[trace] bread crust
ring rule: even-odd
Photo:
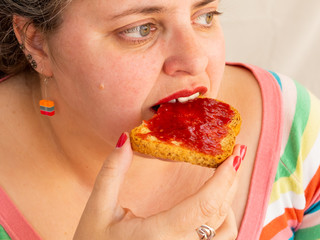
[[[204,153],[182,146],[180,146],[179,142],[173,141],[170,143],[164,142],[155,137],[156,136],[148,135],[143,138],[138,135],[150,133],[150,131],[147,126],[144,122],[139,126],[135,128],[130,132],[130,136],[131,144],[133,150],[143,154],[149,155],[158,158],[163,159],[167,159],[177,161],[181,161],[206,167],[215,168],[219,166],[222,162],[232,154],[235,143],[236,136],[240,133],[241,117],[239,113],[236,109],[229,105],[231,110],[235,113],[232,119],[226,126],[228,129],[228,133],[225,138],[222,139],[220,143],[221,144],[222,154],[212,155]]]

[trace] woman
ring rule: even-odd
[[[314,229],[320,229],[316,220],[308,222],[304,214],[315,216],[310,207],[317,206],[318,174],[319,163],[315,160],[302,168],[303,159],[291,154],[301,142],[300,125],[291,125],[291,114],[295,112],[285,99],[288,86],[294,86],[291,80],[249,65],[225,64],[223,35],[219,22],[219,1],[178,0],[144,1],[126,0],[22,1],[18,3],[6,0],[1,2],[1,70],[7,76],[0,85],[1,121],[3,129],[0,139],[1,224],[5,236],[14,239],[233,239],[240,239],[286,239],[303,234],[298,229]],[[242,117],[242,128],[234,152],[216,171],[184,163],[167,162],[133,154],[126,132],[152,116],[152,105],[173,94],[192,93],[200,88],[202,95],[223,100],[238,109]],[[302,115],[308,127],[314,129],[311,137],[301,145],[310,152],[316,152],[320,125],[317,121],[307,122],[319,115],[319,102],[302,89],[304,99],[296,98],[297,106],[311,98],[311,110]],[[286,134],[291,131],[298,141],[293,146]],[[300,172],[311,168],[314,172],[306,178]],[[278,189],[288,198],[277,197]],[[280,158],[283,149],[288,153],[286,158]],[[40,100],[46,100],[40,108],[38,104]],[[285,200],[293,205],[282,205]],[[291,186],[296,191],[291,195]],[[298,172],[292,171],[297,166]]]

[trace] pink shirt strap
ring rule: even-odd
[[[10,237],[14,240],[41,240],[40,236],[33,230],[31,226],[20,212],[15,206],[11,200],[2,188],[0,186],[0,224],[5,230]]]
[[[280,86],[272,74],[265,70],[251,65],[236,63],[230,63],[230,65],[237,65],[250,70],[256,79],[260,86],[262,101],[262,124],[259,143],[257,151],[255,163],[251,179],[250,189],[245,212],[238,235],[238,240],[259,239],[263,226],[270,195],[280,157],[280,152],[282,135],[283,121],[283,115],[282,110],[283,106]]]

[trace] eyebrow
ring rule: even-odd
[[[118,14],[116,14],[110,17],[110,20],[114,20],[128,15],[137,15],[142,14],[144,15],[156,13],[161,13],[167,10],[167,7],[153,6],[151,7],[144,7],[132,8]],[[199,8],[204,6],[212,2],[217,1],[215,0],[203,0],[194,4],[193,4],[192,8]]]
[[[217,0],[203,0],[199,2],[194,4],[193,7],[194,8],[198,8],[208,5],[208,4],[216,1]]]
[[[112,16],[110,19],[113,20],[129,15],[134,15],[143,14],[145,15],[155,13],[161,13],[165,11],[166,9],[165,7],[161,7],[155,6],[153,7],[142,7],[134,8],[126,10],[125,11],[118,14]]]

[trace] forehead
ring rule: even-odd
[[[71,5],[81,9],[94,11],[96,13],[102,11],[106,14],[110,14],[113,16],[118,16],[121,14],[128,14],[135,13],[139,11],[147,12],[154,11],[162,11],[171,9],[176,8],[196,8],[204,6],[211,3],[218,3],[220,0],[74,0]]]
[[[73,0],[70,5],[69,4],[62,15],[64,26],[72,26],[73,30],[71,31],[76,31],[75,26],[80,30],[86,27],[89,29],[98,28],[107,28],[109,29],[137,21],[142,17],[153,17],[153,14],[162,14],[162,17],[168,16],[168,19],[172,17],[172,14],[180,12],[179,16],[184,16],[187,14],[203,7],[209,6],[214,8],[218,8],[219,0]]]

